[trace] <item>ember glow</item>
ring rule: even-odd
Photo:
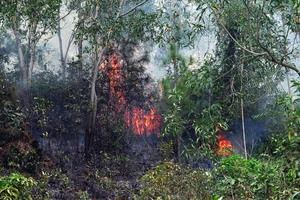
[[[220,134],[219,136],[218,134],[219,141],[218,139],[218,144],[219,148],[216,153],[219,155],[226,155],[226,156],[230,155],[233,150],[233,147],[230,141],[225,139],[224,139],[222,134]]]
[[[133,106],[128,104],[125,97],[125,93],[123,90],[123,86],[127,84],[125,84],[125,75],[123,72],[123,63],[120,58],[120,54],[115,52],[114,54],[109,57],[108,62],[110,63],[103,63],[101,66],[102,72],[109,77],[109,90],[110,96],[116,98],[117,102],[113,103],[112,102],[113,106],[117,108],[120,113],[125,110],[124,118],[128,127],[136,134],[147,134],[145,135],[155,134],[160,135],[160,130],[162,118],[161,116],[154,107],[146,109],[139,107]]]

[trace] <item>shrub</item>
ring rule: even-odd
[[[32,199],[31,193],[33,186],[37,185],[37,182],[32,178],[27,178],[21,175],[16,173],[12,173],[10,176],[6,177],[0,177],[0,199],[7,200],[23,200]]]
[[[155,169],[148,172],[142,177],[142,181],[144,185],[143,189],[141,190],[138,198],[145,199],[149,198],[160,199],[209,199],[207,184],[208,180],[209,180],[206,172],[202,169],[194,170],[190,168],[185,168],[180,165],[176,164],[172,162],[164,162],[156,167]]]
[[[213,169],[213,181],[215,186],[211,189],[215,192],[213,195],[216,199],[220,198],[245,199],[285,199],[292,198],[299,193],[298,185],[292,185],[298,181],[295,179],[291,180],[289,175],[290,171],[285,171],[286,167],[285,163],[279,160],[256,160],[254,158],[247,160],[240,156],[234,155],[222,160],[219,166]]]
[[[7,166],[12,167],[18,170],[24,170],[28,172],[33,173],[36,171],[36,168],[39,164],[40,158],[35,148],[33,148],[31,144],[25,142],[19,141],[14,143],[10,143],[7,148],[8,148],[8,151],[4,154],[7,160],[6,159]]]

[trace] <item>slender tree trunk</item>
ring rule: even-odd
[[[78,51],[79,67],[80,73],[82,72],[83,68],[83,36],[81,35],[76,39],[77,41],[78,47]],[[83,28],[84,18],[84,16],[81,10],[82,9],[79,9],[78,14],[79,25],[79,29]],[[79,8],[81,8],[81,4],[79,2]]]
[[[91,109],[89,116],[88,127],[86,131],[85,138],[85,156],[87,160],[90,159],[91,149],[92,149],[95,133],[96,116],[97,112],[97,100],[96,87],[96,83],[98,76],[99,69],[101,62],[103,54],[106,50],[106,47],[100,51],[98,55],[95,53],[94,61],[93,74],[91,85],[90,103]]]
[[[246,160],[248,156],[247,153],[246,134],[245,130],[244,115],[244,104],[243,97],[241,97],[241,110],[242,126],[242,130],[243,140],[244,152],[245,158]],[[242,94],[243,86],[243,70],[245,63],[245,59],[244,52],[243,50],[243,55],[241,69],[241,87],[240,91]]]
[[[177,134],[176,140],[177,146],[177,153],[176,151],[178,159],[178,163],[181,164],[181,146],[180,148],[181,144],[181,135]]]
[[[37,21],[33,21],[32,24],[30,31],[29,36],[31,42],[29,46],[29,50],[30,60],[28,68],[28,89],[30,88],[31,84],[32,75],[35,61],[36,51],[37,41],[35,37],[36,33],[37,25]]]
[[[283,29],[283,33],[285,37],[286,38],[287,38],[286,23],[285,15],[285,11],[283,8],[282,12],[282,16],[281,17]],[[286,78],[288,90],[288,94],[291,95],[292,95],[290,81],[289,70],[290,69],[286,68]],[[283,48],[284,52],[284,54],[287,54],[288,50],[287,51],[287,47],[285,44]]]
[[[22,88],[20,97],[21,103],[24,107],[23,111],[26,113],[29,111],[29,105],[30,107],[29,98],[29,87],[28,82],[29,84],[28,77],[28,68],[25,62],[24,55],[22,48],[22,44],[20,34],[16,23],[14,23],[13,26],[13,32],[16,40],[18,51],[19,58],[20,72],[20,80]]]
[[[36,44],[32,43],[31,50],[30,60],[28,70],[28,88],[30,88],[31,84],[33,71],[35,60],[36,53],[35,52],[36,48]]]
[[[179,132],[181,133],[177,133],[176,140],[177,152],[176,152],[178,160],[178,163],[181,164],[181,134],[183,133]],[[175,89],[177,84],[178,78],[178,70],[177,61],[176,59],[178,58],[173,58],[174,70],[174,87]],[[176,54],[177,56],[177,50],[176,52],[177,48],[176,50],[175,48]]]
[[[65,60],[66,58],[64,57],[63,48],[62,40],[61,31],[60,21],[58,21],[57,34],[59,42],[60,58],[62,70],[62,79],[65,80],[66,76],[66,60]]]
[[[33,71],[35,59],[35,52],[36,46],[37,45],[33,44],[31,50],[32,48],[31,57],[30,55],[30,60],[28,72],[28,87],[32,86],[31,85]]]
[[[17,44],[19,58],[20,70],[21,75],[20,79],[23,87],[27,87],[27,83],[28,79],[27,74],[27,69],[25,65],[24,55],[22,49],[22,45],[20,36],[18,28],[16,24],[14,23],[13,31]]]
[[[241,108],[242,124],[242,132],[243,138],[244,154],[246,160],[248,158],[247,153],[246,137],[245,129],[244,116],[244,108],[243,110],[244,105],[243,98],[241,98]]]
[[[78,51],[79,67],[79,72],[82,73],[83,67],[83,40],[81,36],[79,37],[81,38],[78,38]],[[80,77],[82,76],[80,75],[79,75]]]

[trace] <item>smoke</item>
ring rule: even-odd
[[[250,118],[246,118],[244,123],[245,127],[246,142],[248,155],[254,152],[259,146],[263,141],[265,141],[269,133],[264,123]],[[230,130],[227,136],[227,139],[230,140],[230,141],[233,146],[234,150],[235,150],[240,153],[243,153],[244,151],[243,137],[242,122],[241,118],[240,118],[231,126],[229,130]]]
[[[158,45],[154,46],[149,54],[149,63],[146,64],[146,72],[150,74],[155,80],[160,80],[166,76],[167,72],[165,68],[163,68],[162,63],[166,58],[166,54],[164,50],[164,49],[158,47]]]

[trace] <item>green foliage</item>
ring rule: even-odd
[[[224,119],[224,110],[227,108],[222,105],[222,102],[212,95],[222,88],[213,87],[213,77],[216,75],[214,71],[210,69],[210,63],[206,62],[200,69],[190,70],[186,70],[182,73],[180,75],[174,88],[172,76],[165,78],[162,83],[163,87],[163,102],[165,103],[166,111],[164,114],[164,131],[163,135],[168,138],[174,138],[178,135],[182,137],[188,138],[183,145],[183,152],[180,152],[187,158],[200,158],[204,156],[215,157],[214,151],[212,148],[216,142],[217,139],[216,132],[221,129],[226,130],[228,126],[227,123],[229,119]]]
[[[251,199],[283,199],[292,198],[293,195],[299,193],[299,188],[297,182],[300,178],[291,180],[291,171],[287,171],[285,163],[283,160],[257,160],[253,158],[247,160],[240,156],[236,155],[234,156],[230,156],[221,161],[218,167],[213,169],[213,175],[215,184],[213,188],[215,198],[229,198],[236,199],[234,198]]]
[[[268,118],[271,119],[268,123],[272,125],[269,128],[272,133],[269,137],[268,142],[260,147],[260,152],[270,155],[273,157],[281,158],[291,162],[300,158],[298,154],[300,147],[300,138],[299,134],[300,130],[300,108],[298,103],[300,99],[299,86],[299,81],[293,81],[293,86],[295,89],[295,93],[293,96],[287,95],[282,95],[277,98],[276,107],[267,111],[264,115]]]
[[[145,198],[160,199],[241,199],[297,199],[300,193],[299,188],[300,174],[299,161],[287,165],[285,161],[271,158],[265,159],[258,159],[252,158],[248,160],[238,155],[234,155],[225,158],[213,168],[211,172],[205,171],[202,168],[194,169],[187,168],[170,162],[165,162],[157,166],[153,169],[147,172],[141,179],[144,187],[140,190],[140,194],[136,196],[136,199],[145,199]]]
[[[204,22],[206,7],[204,6],[205,2],[200,2],[197,7],[192,4],[181,1],[175,0],[169,1],[161,3],[160,8],[156,11],[157,17],[157,24],[156,22],[157,29],[155,29],[155,35],[154,40],[162,44],[162,47],[165,43],[169,44],[174,42],[179,48],[184,47],[190,47],[194,45],[194,42],[198,35],[203,31],[204,27]],[[190,18],[195,19],[196,23]]]
[[[144,185],[143,189],[140,191],[140,195],[136,198],[141,199],[197,199],[209,199],[209,193],[207,189],[207,183],[209,180],[204,171],[200,169],[198,170],[194,170],[189,168],[185,168],[172,162],[164,162],[145,174],[142,178]]]
[[[1,71],[0,72],[0,87],[2,88],[0,91],[0,143],[0,147],[17,138],[21,137],[23,133],[23,128],[25,120],[25,116],[22,111],[20,107],[17,106],[16,92],[14,87],[11,86],[4,78]]]
[[[15,106],[11,101],[3,100],[0,105],[0,110],[1,108],[0,115],[0,133],[1,131],[0,138],[0,146],[2,146],[13,140],[15,138],[19,138],[23,134],[23,130],[22,126],[24,125],[25,117],[23,113],[20,108]]]
[[[25,170],[28,172],[34,172],[39,162],[39,157],[36,150],[32,145],[33,140],[28,134],[25,130],[25,126],[26,120],[25,116],[22,111],[22,109],[18,106],[18,102],[15,98],[16,88],[12,86],[5,80],[1,79],[0,82],[1,88],[3,88],[0,93],[0,130],[0,137],[1,157],[1,161],[0,165],[14,168],[18,170]]]
[[[268,48],[275,57],[285,56],[284,50],[285,46],[285,37],[282,33],[282,29],[275,13],[271,13],[270,18],[268,9],[272,6],[272,1],[262,1],[258,2],[254,1],[225,1],[221,3],[213,0],[209,5],[213,7],[214,11],[213,18],[218,18],[217,22],[220,30],[216,33],[217,41],[214,60],[210,66],[217,71],[218,75],[213,77],[214,87],[213,91],[214,101],[217,100],[224,109],[223,117],[229,118],[233,121],[240,117],[241,109],[241,99],[243,99],[243,107],[245,118],[258,113],[263,109],[270,105],[273,99],[272,96],[278,94],[278,89],[277,85],[283,80],[284,70],[281,70],[279,65],[271,61],[267,62],[261,57],[255,55],[244,49],[250,49],[255,52],[265,52]]]
[[[37,185],[37,182],[32,178],[27,178],[21,175],[21,174],[14,173],[7,177],[0,177],[0,199],[7,200],[29,200],[33,199],[31,194],[32,192],[33,187]]]
[[[94,0],[92,1],[85,1],[84,6],[77,6],[81,8],[80,12],[85,16],[84,21],[80,21],[76,26],[78,26],[78,31],[76,31],[76,35],[85,37],[83,38],[89,42],[88,51],[94,51],[96,46],[96,51],[101,48],[108,47],[110,46],[112,42],[119,41],[123,38],[130,38],[131,41],[135,41],[138,39],[142,40],[152,38],[152,35],[155,31],[152,29],[155,27],[156,17],[155,13],[151,12],[146,12],[144,6],[148,6],[148,2],[131,10],[135,12],[125,12],[126,9],[130,10],[135,4],[139,5],[142,1],[137,0],[130,2],[130,3],[118,0],[108,1],[98,1]],[[140,34],[146,32],[148,34]]]
[[[162,157],[164,160],[168,160],[172,158],[173,156],[173,149],[174,145],[172,141],[168,141],[170,142],[162,142],[159,147],[159,152]]]
[[[79,196],[80,200],[91,200],[89,197],[89,195],[87,191],[79,191]]]

